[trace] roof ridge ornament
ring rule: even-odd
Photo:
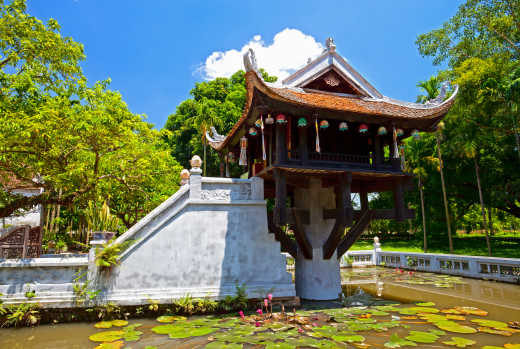
[[[327,49],[328,52],[335,52],[336,46],[332,37],[328,37],[325,42]]]
[[[253,71],[257,73],[258,75],[258,69],[256,57],[254,50],[250,47],[243,56],[243,61],[246,72]]]
[[[206,139],[211,143],[219,143],[225,140],[225,136],[219,134],[216,130],[214,126],[211,126],[210,128],[211,132],[213,135],[213,137],[211,137],[209,131],[206,131]]]

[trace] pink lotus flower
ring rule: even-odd
[[[267,296],[269,301],[272,301],[273,296],[272,295],[270,292]]]
[[[413,275],[413,272],[411,271],[409,271],[409,275]]]
[[[260,322],[256,321],[258,322],[255,322],[255,326],[258,327],[260,327],[261,326]]]
[[[257,309],[257,311],[256,312],[260,315],[264,314],[263,313],[262,309]]]
[[[264,299],[264,304],[267,310],[268,304],[268,300],[266,299]]]
[[[298,328],[298,332],[301,333],[303,333],[304,332],[302,328]]]
[[[317,323],[312,323],[313,328],[314,327],[317,327],[318,326]]]
[[[244,317],[244,313],[241,309],[241,311],[239,311],[239,314],[242,319],[244,319],[245,315]]]

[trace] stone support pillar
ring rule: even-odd
[[[335,223],[335,219],[323,219],[323,209],[335,209],[335,195],[332,187],[322,187],[321,180],[315,178],[311,178],[309,188],[299,188],[295,189],[295,206],[301,209],[305,209],[309,211],[310,219],[310,224],[302,226],[306,236],[312,247],[313,259],[306,259],[299,248],[296,260],[295,282],[297,295],[304,299],[319,300],[326,300],[337,299],[341,291],[340,266],[340,262],[335,251],[331,259],[323,259],[323,246],[327,240]]]

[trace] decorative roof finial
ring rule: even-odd
[[[326,39],[326,46],[328,51],[331,52],[335,52],[336,46],[332,37],[330,37]]]
[[[250,71],[254,71],[258,73],[258,68],[255,53],[253,49],[249,48],[246,52],[243,57],[244,65],[246,72]]]

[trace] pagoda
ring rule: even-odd
[[[226,136],[219,135],[212,129],[213,135],[206,134],[211,146],[221,153],[227,168],[229,162],[238,159],[249,177],[256,176],[264,179],[264,197],[274,199],[274,209],[268,213],[269,230],[282,245],[282,250],[292,255],[296,261],[296,292],[301,298],[321,300],[337,298],[341,290],[339,260],[363,232],[372,219],[393,219],[400,221],[414,217],[414,212],[406,208],[403,191],[410,189],[412,175],[404,171],[403,140],[409,137],[419,137],[419,132],[433,132],[454,103],[458,88],[447,98],[447,84],[443,84],[439,97],[422,104],[399,101],[383,95],[337,53],[333,40],[329,38],[323,53],[278,84],[268,83],[263,80],[257,66],[254,51],[250,49],[244,56],[247,96],[243,114]],[[368,193],[393,192],[394,206],[387,209],[369,209]],[[360,210],[353,209],[351,197],[354,192],[359,194]],[[291,229],[295,237],[288,236]]]

